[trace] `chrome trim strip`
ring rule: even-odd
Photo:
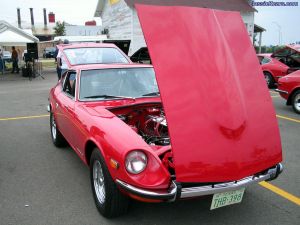
[[[288,92],[283,90],[277,89],[273,90],[279,93],[288,94]]]
[[[261,181],[263,181],[270,178],[269,174],[266,175],[257,177],[251,176],[248,177],[243,179],[236,182],[220,183],[222,184],[204,186],[198,187],[186,188],[182,188],[181,198],[187,198],[201,196],[230,191],[237,190],[247,186],[253,183],[257,183]]]
[[[50,112],[50,105],[47,105],[47,111]]]

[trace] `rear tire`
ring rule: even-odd
[[[264,77],[267,84],[268,88],[270,88],[274,87],[275,83],[273,76],[270,74],[272,73],[266,72],[264,70],[263,74],[264,72]]]
[[[109,218],[117,217],[127,212],[129,200],[127,196],[123,195],[119,190],[112,178],[110,174],[103,158],[99,150],[100,149],[95,148],[92,153],[90,161],[90,178],[93,195],[97,209],[104,217]]]
[[[57,126],[54,115],[51,110],[50,112],[50,124],[51,136],[53,144],[57,147],[62,147],[66,146],[67,143],[65,139],[57,127]]]
[[[297,114],[300,114],[300,90],[298,90],[293,94],[291,102],[292,104],[292,106],[294,110]]]

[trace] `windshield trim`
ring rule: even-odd
[[[77,90],[78,96],[77,98],[78,102],[97,102],[102,101],[100,102],[111,101],[117,101],[124,100],[135,101],[136,99],[147,98],[160,98],[160,95],[156,96],[147,96],[131,97],[130,96],[122,98],[106,99],[101,98],[91,99],[80,98],[81,77],[83,71],[99,70],[112,69],[126,69],[145,68],[150,68],[154,69],[153,66],[149,65],[150,66],[144,66],[138,67],[140,66],[130,67],[117,67],[105,68],[85,69],[87,68],[81,69],[79,70],[78,77],[79,77],[78,82]],[[134,99],[129,99],[129,98],[133,98]],[[155,77],[156,79],[156,76]]]

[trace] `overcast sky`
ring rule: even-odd
[[[30,16],[29,9],[31,6],[34,10],[35,23],[43,23],[43,8],[47,8],[47,14],[51,11],[56,14],[56,21],[65,21],[72,24],[84,25],[85,21],[92,20],[98,0],[1,0],[0,15],[0,20],[4,19],[5,20],[12,23],[17,23],[17,16],[16,7],[21,9],[21,19],[30,23]],[[278,44],[279,40],[279,31],[278,24],[281,28],[282,38],[281,44],[285,44],[300,41],[300,0],[287,0],[290,1],[299,2],[297,7],[274,7],[268,6],[255,8],[259,11],[255,15],[255,23],[260,26],[264,27],[267,31],[263,33],[263,44],[272,45]],[[97,23],[101,23],[101,19],[96,19]],[[275,1],[285,1],[283,0],[272,0]],[[264,0],[256,0],[256,2],[262,1]]]
[[[255,7],[259,11],[255,15],[255,24],[261,26],[266,29],[266,32],[263,32],[263,38],[262,43],[265,44],[270,45],[270,44],[274,45],[278,44],[279,40],[279,30],[281,27],[282,39],[282,44],[286,44],[293,43],[297,41],[300,42],[300,0],[287,0],[293,2],[298,2],[298,7],[275,7],[267,6]],[[273,0],[274,2],[277,0]],[[281,2],[284,0],[280,0]]]

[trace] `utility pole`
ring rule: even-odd
[[[274,23],[277,27],[278,29],[279,41],[278,45],[279,44],[280,47],[282,40],[281,26],[275,21],[271,22]]]

